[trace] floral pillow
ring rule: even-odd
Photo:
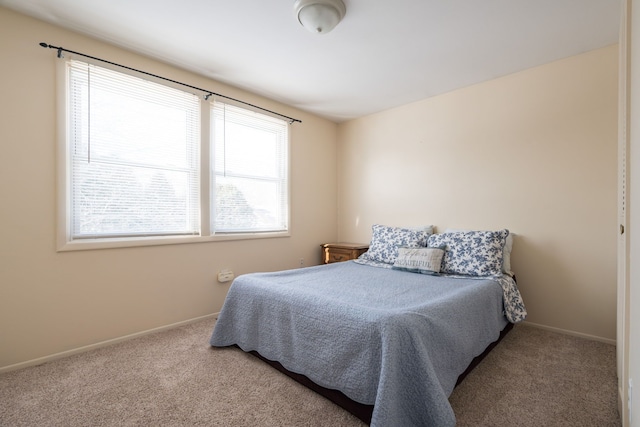
[[[503,267],[502,271],[507,274],[513,277],[514,273],[511,271],[511,267],[510,256],[512,251],[513,243],[514,233],[510,231],[507,237],[503,251]],[[454,229],[448,228],[443,232],[446,233],[473,231],[466,229]]]
[[[500,231],[475,231],[457,232],[431,235],[428,240],[428,247],[445,247],[440,273],[476,276],[498,276],[502,274],[503,258],[503,251],[509,231],[505,229]]]
[[[392,267],[393,269],[424,274],[437,275],[440,271],[442,259],[445,253],[443,249],[437,248],[420,247],[418,248],[408,248],[402,247],[398,249],[398,256]]]
[[[372,226],[372,239],[370,243],[369,249],[362,257],[372,261],[393,264],[397,259],[399,247],[426,247],[429,236],[429,231],[417,229],[411,229],[396,227],[392,227],[376,224]]]

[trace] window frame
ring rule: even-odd
[[[287,129],[286,145],[287,215],[286,230],[280,231],[217,233],[211,231],[211,188],[213,168],[211,164],[213,143],[211,135],[211,101],[205,100],[203,96],[199,96],[200,104],[200,235],[113,237],[82,239],[71,239],[71,193],[69,129],[69,83],[67,75],[67,61],[74,59],[121,73],[139,77],[165,86],[187,91],[183,86],[148,76],[142,76],[134,71],[126,70],[88,58],[77,58],[72,54],[65,54],[65,59],[57,61],[56,83],[57,91],[56,108],[57,112],[56,189],[57,219],[57,252],[68,251],[132,247],[238,240],[289,237],[291,233],[291,131]],[[265,115],[269,114],[259,110],[225,99],[224,103]]]

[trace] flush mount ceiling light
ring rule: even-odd
[[[324,34],[329,32],[339,23],[346,13],[346,8],[342,0],[296,0],[294,7],[295,14],[301,25],[311,32],[320,34]]]

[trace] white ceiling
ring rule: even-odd
[[[312,34],[301,27],[293,14],[293,0],[0,0],[0,5],[158,59],[322,116],[338,122],[380,111],[612,44],[618,41],[620,0],[344,0],[347,10],[345,18],[332,32],[322,35]],[[41,40],[56,46],[57,40]]]

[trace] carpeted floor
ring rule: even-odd
[[[586,426],[600,427],[621,425],[617,407],[617,386],[615,346],[522,325],[516,327],[452,393],[450,400],[460,426]]]
[[[262,426],[364,426],[360,420],[254,357],[236,349],[212,349],[207,343],[215,321],[206,320],[44,364],[0,375],[0,426]],[[615,346],[518,325],[454,391],[450,399],[460,426],[620,426],[616,396]]]

